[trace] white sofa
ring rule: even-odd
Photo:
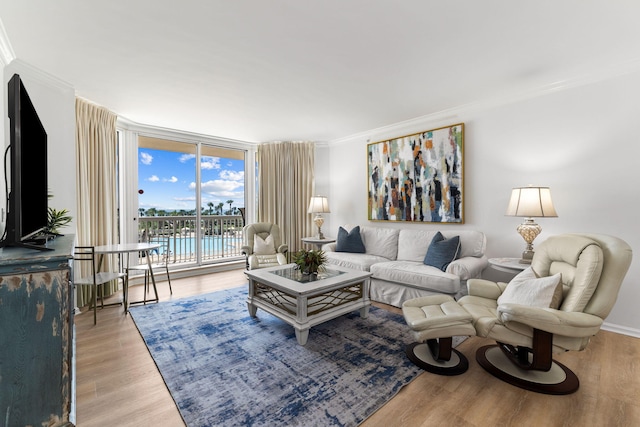
[[[470,230],[439,230],[446,239],[460,235],[460,253],[457,259],[450,263],[445,272],[423,263],[428,248],[437,230],[421,230],[413,228],[397,229],[369,226],[360,226],[360,233],[366,252],[362,253],[336,252],[336,243],[325,244],[322,248],[326,254],[328,263],[354,269],[370,271],[372,275],[371,279],[370,296],[372,300],[399,307],[407,300],[418,297],[437,294],[446,294],[457,298],[467,293],[466,281],[471,278],[480,278],[488,263],[485,253],[486,245],[486,236],[482,232]],[[354,226],[343,226],[349,232]]]

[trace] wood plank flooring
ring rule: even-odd
[[[584,351],[560,354],[555,358],[576,372],[581,382],[580,390],[570,396],[549,396],[521,390],[496,379],[484,371],[475,360],[475,349],[492,342],[475,336],[467,340],[457,348],[469,358],[470,369],[464,375],[447,377],[424,373],[402,390],[387,404],[363,423],[363,427],[425,426],[640,426],[640,339],[601,330]],[[109,426],[184,426],[178,410],[130,316],[125,316],[121,307],[109,307],[98,311],[98,324],[94,326],[92,314],[84,313],[76,316],[76,423],[78,427]],[[194,277],[172,280],[173,292],[171,297],[166,282],[157,282],[162,301],[239,286],[247,283],[242,269]],[[131,299],[141,298],[142,286],[136,286],[131,289]],[[399,312],[396,308],[384,307]]]

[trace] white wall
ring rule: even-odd
[[[75,92],[71,86],[19,60],[15,60],[4,67],[2,91],[4,100],[0,108],[0,113],[4,119],[4,146],[9,145],[9,120],[7,114],[7,83],[15,73],[19,74],[44,127],[48,138],[48,186],[53,197],[48,200],[49,206],[59,210],[67,209],[74,219],[70,225],[60,230],[64,234],[75,234],[76,191],[75,182],[75,147]],[[4,163],[0,163],[0,176],[4,177]],[[6,213],[1,222],[3,231],[5,225]]]
[[[557,91],[497,106],[469,107],[452,112],[445,118],[424,118],[362,133],[353,137],[330,142],[329,170],[332,213],[329,218],[333,227],[324,233],[335,237],[338,225],[350,223],[367,224],[367,197],[366,144],[378,141],[461,122],[465,123],[464,160],[464,203],[465,225],[448,225],[389,222],[370,223],[378,226],[441,229],[477,229],[485,232],[488,239],[487,256],[492,257],[519,257],[525,243],[515,229],[522,219],[504,216],[511,188],[530,184],[550,187],[559,217],[538,220],[543,230],[534,243],[539,245],[547,236],[567,232],[587,232],[611,234],[625,239],[637,253],[622,287],[617,302],[606,322],[605,328],[639,337],[640,267],[640,232],[635,215],[640,209],[640,191],[636,185],[640,180],[640,124],[638,118],[640,109],[640,73],[636,72],[607,80]]]
[[[317,143],[315,147],[314,178],[314,187],[313,194],[327,196],[328,198],[330,210],[333,210],[333,203],[330,192],[330,172],[329,174],[330,156],[331,153],[328,145],[323,143]],[[335,236],[331,224],[331,214],[323,214],[324,222],[321,229],[323,234],[328,237]],[[314,214],[309,214],[309,218],[313,218]],[[315,231],[315,224],[313,228]]]

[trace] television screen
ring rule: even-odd
[[[8,193],[7,222],[4,237],[0,246],[15,246],[32,247],[36,249],[43,249],[41,240],[35,241],[31,238],[46,228],[48,221],[47,135],[28,94],[19,76],[15,74],[8,83],[8,113],[10,120],[10,185]]]

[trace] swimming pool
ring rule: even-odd
[[[215,257],[235,255],[241,255],[242,238],[238,237],[220,236],[204,236],[199,239],[192,237],[176,236],[169,239],[169,250],[172,257],[183,258],[195,257],[196,249],[198,244],[198,240],[203,257]],[[155,251],[152,251],[152,255],[164,255],[165,249],[164,246]]]

